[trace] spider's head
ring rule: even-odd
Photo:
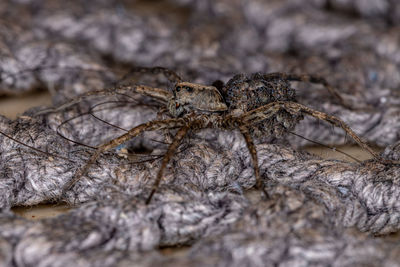
[[[186,82],[180,82],[175,85],[173,92],[173,98],[169,101],[168,106],[170,112],[173,117],[178,117],[188,112],[206,113],[215,112],[222,112],[227,110],[227,107],[224,101],[222,96],[216,87]]]

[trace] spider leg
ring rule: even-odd
[[[92,96],[116,95],[125,92],[129,91],[152,97],[163,102],[168,102],[172,95],[171,93],[165,90],[158,88],[149,87],[149,86],[130,84],[124,84],[126,85],[121,85],[117,87],[99,90],[90,91],[82,94],[68,101],[60,106],[56,108],[51,108],[40,111],[34,115],[41,115],[47,113],[53,112],[58,112],[63,110],[69,107],[82,101],[86,98]]]
[[[308,107],[295,102],[288,102],[276,101],[250,111],[242,115],[241,118],[242,121],[248,124],[254,124],[264,120],[273,116],[276,112],[278,110],[282,108],[292,114],[298,114],[303,113],[314,117],[318,119],[326,121],[337,127],[342,128],[347,134],[351,136],[354,141],[362,148],[369,152],[374,158],[379,160],[384,161],[381,157],[348,126],[345,122],[338,118],[334,116],[312,109]]]
[[[282,107],[288,108],[294,110],[298,110],[303,113],[307,114],[316,118],[322,120],[326,121],[337,127],[342,128],[347,134],[351,136],[354,141],[362,148],[370,153],[375,159],[379,160],[383,160],[377,152],[376,152],[364,141],[343,121],[337,117],[321,112],[295,102],[285,102]]]
[[[146,204],[149,204],[161,181],[163,174],[164,171],[173,154],[176,150],[190,129],[191,124],[188,124],[179,129],[179,130],[176,134],[172,142],[164,156],[161,166],[157,174],[156,180],[155,181],[152,187],[152,189],[146,201]]]
[[[247,145],[247,147],[252,158],[253,167],[256,179],[256,187],[257,189],[261,189],[267,198],[268,200],[269,196],[268,193],[267,193],[263,184],[263,182],[260,176],[260,172],[259,168],[258,161],[257,151],[253,141],[253,139],[250,134],[247,127],[243,126],[240,126],[239,129],[245,140]]]
[[[271,78],[281,78],[289,81],[310,82],[308,83],[320,84],[322,85],[328,90],[330,94],[336,98],[342,105],[349,109],[352,109],[352,106],[346,103],[346,101],[345,101],[337,90],[327,82],[325,78],[315,75],[304,74],[300,74],[284,73],[277,72],[275,73],[265,74],[264,76],[266,79]]]
[[[62,195],[64,195],[66,191],[70,190],[74,185],[82,176],[86,175],[90,167],[99,157],[103,153],[117,146],[122,144],[128,140],[146,131],[160,130],[161,129],[169,128],[169,129],[181,127],[185,124],[184,120],[179,118],[173,118],[173,119],[153,121],[148,122],[137,126],[133,128],[126,133],[98,147],[94,153],[82,168],[78,169],[74,176],[69,182],[65,184],[62,191]]]
[[[181,77],[173,71],[167,68],[161,67],[141,67],[137,66],[139,67],[133,67],[129,72],[120,79],[123,80],[135,73],[148,74],[146,73],[153,74],[157,74],[161,73],[172,83],[177,83],[182,81]]]
[[[169,114],[169,112],[167,108],[165,107],[161,107],[157,113],[156,119],[159,120],[165,119],[166,115],[168,116]],[[165,129],[161,131],[163,131],[164,141],[164,142],[169,143],[173,142],[172,141],[172,135],[168,129]]]
[[[281,109],[280,103],[284,103],[282,102],[272,102],[265,105],[247,112],[241,115],[239,120],[240,122],[246,125],[252,125],[272,117]]]
[[[2,135],[11,140],[17,143],[30,149],[48,156],[49,157],[59,158],[70,162],[75,163],[75,162],[68,158],[60,156],[60,155],[44,151],[29,145],[22,142],[13,137],[12,136],[5,133],[1,131],[0,130],[0,135]]]

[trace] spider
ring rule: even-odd
[[[252,159],[252,163],[256,180],[256,188],[261,189],[269,197],[263,186],[259,168],[256,148],[253,140],[253,136],[257,137],[270,135],[279,137],[294,128],[297,123],[307,115],[326,121],[337,127],[342,128],[361,147],[372,154],[374,158],[382,160],[378,154],[373,150],[348,126],[341,119],[297,103],[295,97],[295,91],[290,85],[290,81],[299,81],[323,84],[333,95],[341,100],[339,94],[322,78],[310,75],[300,75],[281,73],[257,73],[247,76],[243,74],[237,75],[224,84],[219,80],[210,86],[183,81],[176,73],[168,69],[160,67],[153,68],[136,68],[133,72],[150,73],[163,73],[174,85],[172,92],[165,90],[146,86],[129,84],[121,86],[115,90],[101,90],[87,93],[67,103],[58,109],[64,108],[78,102],[86,96],[101,94],[114,94],[121,90],[131,90],[154,98],[164,102],[170,118],[164,119],[158,119],[138,125],[122,135],[98,147],[89,159],[86,164],[77,170],[74,176],[63,188],[63,193],[71,189],[76,182],[87,173],[90,167],[102,153],[116,147],[146,131],[151,131],[167,129],[178,129],[162,160],[161,165],[146,201],[149,204],[162,179],[165,168],[182,141],[189,132],[207,128],[230,130],[238,129],[243,136]]]

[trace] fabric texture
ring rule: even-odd
[[[270,199],[254,188],[256,183],[250,155],[240,133],[207,129],[189,134],[171,160],[161,184],[150,204],[145,204],[166,149],[165,132],[147,132],[117,149],[104,153],[72,189],[62,195],[62,189],[95,150],[69,141],[62,136],[89,146],[97,146],[125,132],[96,118],[89,113],[125,130],[156,118],[163,104],[128,91],[122,95],[92,96],[62,111],[40,114],[46,107],[32,108],[14,121],[0,116],[0,131],[21,142],[48,154],[24,146],[5,136],[0,135],[0,265],[9,266],[198,266],[210,265],[217,266],[398,266],[400,261],[400,248],[394,234],[400,229],[400,166],[372,160],[356,163],[322,159],[300,150],[308,141],[289,134],[282,140],[257,140],[256,145],[261,173]],[[293,82],[298,102],[341,118],[365,140],[385,148],[381,155],[386,159],[400,161],[400,108],[399,41],[400,9],[396,1],[289,0],[281,1],[209,0],[129,1],[39,1],[5,0],[0,3],[0,93],[17,95],[40,88],[51,91],[55,107],[80,93],[114,87],[123,72],[133,66],[164,66],[176,71],[187,81],[210,84],[217,80],[228,81],[234,74],[278,71],[315,74],[326,78],[355,109],[349,110],[333,99],[322,86]],[[345,139],[344,133],[323,122],[305,117],[294,130],[298,134],[326,144],[340,145]],[[11,212],[12,207],[54,202],[75,205],[69,213],[32,222]],[[171,85],[162,77],[141,74],[136,76],[137,82],[171,90]],[[126,156],[121,149],[138,152]],[[165,253],[172,247],[175,253]]]

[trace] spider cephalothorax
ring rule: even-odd
[[[204,85],[186,82],[177,82],[172,92],[172,96],[168,101],[168,110],[170,114],[174,117],[179,117],[185,114],[192,113],[203,113],[222,112],[227,110],[227,107],[223,100],[223,98],[217,88],[213,86],[206,86]]]

